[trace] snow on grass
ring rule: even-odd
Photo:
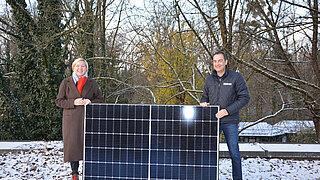
[[[295,180],[293,179],[302,180],[313,180],[320,179],[320,160],[296,160],[276,159],[254,158],[242,159],[242,164],[243,178],[250,180],[268,179]],[[219,179],[232,179],[231,170],[231,159],[219,159]]]
[[[70,164],[63,161],[63,150],[62,152],[63,145],[61,141],[55,141],[57,142],[26,143],[18,148],[27,150],[15,153],[3,153],[0,157],[0,179],[71,179],[70,170]],[[248,180],[271,179],[280,179],[284,180],[299,179],[308,179],[313,180],[320,179],[320,160],[298,160],[276,159],[252,158],[242,159],[243,178]],[[219,160],[219,180],[232,179],[231,160],[224,158]],[[80,173],[82,170],[81,161],[80,163]]]

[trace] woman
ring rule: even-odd
[[[90,103],[97,103],[104,102],[101,92],[97,83],[94,79],[88,77],[87,73],[88,71],[88,63],[82,58],[77,58],[72,64],[73,75],[63,80],[59,88],[59,91],[56,100],[56,105],[63,108],[63,120],[62,125],[64,148],[64,162],[70,162],[72,171],[72,179],[77,179],[78,175],[79,160],[83,160],[83,156],[84,114],[84,106]]]

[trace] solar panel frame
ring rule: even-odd
[[[200,172],[202,179],[218,179],[219,159],[219,120],[214,116],[219,110],[219,106],[211,106],[204,108],[199,106],[185,105],[159,105],[137,104],[89,104],[85,109],[84,137],[83,178],[88,179],[92,178],[97,179],[128,179],[195,179]],[[99,107],[98,113],[92,111],[95,106]],[[93,173],[100,174],[93,177]],[[88,133],[86,129],[92,129]],[[90,140],[90,146],[86,145]],[[100,154],[102,150],[105,154]],[[99,121],[94,124],[93,121]],[[113,107],[113,109],[109,108],[104,107]],[[195,111],[193,114],[189,112]],[[156,117],[152,116],[156,113]]]

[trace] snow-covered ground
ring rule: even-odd
[[[14,152],[6,153],[2,153],[0,157],[0,179],[70,179],[70,167],[69,163],[63,163],[63,153],[62,149],[63,145],[61,141],[56,141],[54,142],[34,142],[24,143],[17,148],[17,144],[13,142],[4,143],[0,144],[7,147],[0,147],[0,149],[10,148],[27,149],[27,151]],[[242,159],[243,173],[244,179],[254,180],[265,179],[275,179],[290,180],[295,179],[300,180],[309,179],[307,180],[320,179],[320,160],[296,160],[274,159],[254,158]],[[219,159],[219,180],[231,179],[231,159]],[[80,165],[80,171],[82,170]]]

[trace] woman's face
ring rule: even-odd
[[[74,67],[73,71],[75,72],[78,77],[82,77],[86,72],[87,70],[86,65],[84,61],[79,61]]]

